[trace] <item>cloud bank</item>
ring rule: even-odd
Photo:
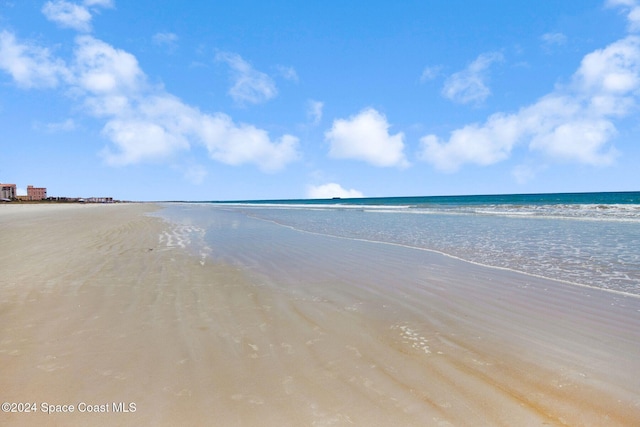
[[[613,121],[627,115],[636,107],[640,90],[640,37],[632,34],[603,48],[587,54],[567,85],[557,88],[534,103],[512,114],[500,113],[493,114],[483,123],[474,123],[452,131],[448,139],[443,139],[431,133],[420,139],[419,157],[439,170],[452,172],[467,164],[486,166],[507,159],[516,145],[525,143],[530,150],[539,152],[553,160],[569,161],[598,166],[612,164],[618,153],[609,141],[618,133]],[[615,0],[608,3],[627,6],[630,25],[635,26],[635,15],[640,9],[633,0]]]
[[[100,152],[108,164],[118,166],[148,161],[163,161],[196,145],[204,146],[212,159],[230,165],[252,164],[266,172],[276,172],[299,158],[298,138],[286,134],[273,141],[266,131],[249,124],[237,124],[225,113],[204,113],[161,89],[150,85],[135,56],[89,35],[80,35],[75,38],[72,58],[69,63],[53,56],[48,49],[17,40],[13,33],[3,30],[0,34],[0,68],[12,76],[17,85],[23,88],[53,88],[60,87],[80,101],[90,115],[105,122],[101,132],[111,143]],[[105,5],[110,3],[93,1],[89,3]]]
[[[0,32],[0,68],[10,75],[18,86],[22,88],[53,88],[58,86],[61,81],[70,78],[70,74],[65,64],[61,59],[53,58],[49,49],[37,46],[30,43],[19,43],[13,33],[4,30]]]

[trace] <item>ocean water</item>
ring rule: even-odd
[[[175,239],[199,248],[199,256],[224,258],[250,267],[261,262],[249,253],[262,250],[277,254],[278,244],[269,239],[277,225],[294,231],[354,240],[370,241],[437,252],[469,262],[587,286],[640,295],[640,192],[607,193],[384,198],[218,202],[170,205],[160,214],[180,225],[183,237]],[[267,240],[269,247],[261,247]]]

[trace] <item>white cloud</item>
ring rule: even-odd
[[[333,158],[362,160],[376,166],[387,167],[391,166],[404,167],[410,166],[404,155],[404,136],[403,132],[393,135],[388,134],[389,125],[385,116],[374,109],[370,108],[362,111],[358,114],[347,119],[334,120],[332,128],[325,133],[325,138],[330,144],[330,150],[329,155]]]
[[[256,164],[263,172],[274,172],[281,169],[287,164],[298,159],[298,138],[290,135],[285,135],[272,142],[267,132],[250,125],[243,124],[239,125],[234,124],[230,117],[223,114],[213,116],[205,116],[201,118],[201,122],[197,128],[197,132],[207,148],[211,157],[226,164],[237,165],[248,163]]]
[[[17,84],[23,88],[46,87],[56,87],[60,82],[68,76],[67,68],[63,61],[59,59],[52,58],[50,51],[48,49],[17,42],[15,35],[5,30],[0,32],[0,68],[11,75]]]
[[[118,93],[129,93],[140,89],[144,80],[144,74],[139,67],[137,60],[133,55],[125,51],[117,49],[106,43],[90,36],[81,36],[76,39],[74,70],[77,80],[77,85],[83,89],[95,94]]]
[[[570,160],[593,165],[606,165],[612,163],[616,155],[616,151],[612,148],[606,149],[604,147],[607,141],[611,139],[616,133],[614,125],[609,121],[604,119],[595,121],[575,119],[569,122],[560,124],[546,133],[536,135],[531,139],[530,148],[534,150],[539,150],[554,158],[561,160]]]
[[[42,8],[42,12],[48,20],[56,23],[63,28],[70,28],[82,32],[91,32],[91,25],[92,15],[88,8],[95,12],[97,11],[97,7],[108,8],[114,7],[113,0],[83,0],[82,5],[63,0],[52,0],[46,2]]]
[[[323,185],[313,186],[309,186],[307,189],[307,197],[313,199],[329,199],[337,197],[344,198],[360,198],[364,197],[363,193],[357,190],[353,189],[346,190],[340,185],[336,183],[328,183]]]
[[[103,134],[109,138],[118,148],[117,152],[107,149],[103,151],[103,155],[109,165],[124,165],[151,160],[163,160],[176,151],[189,148],[188,140],[182,134],[172,132],[161,124],[150,120],[143,120],[114,118],[108,121],[103,130]]]
[[[145,160],[164,159],[179,151],[188,150],[193,143],[204,145],[212,159],[231,165],[253,164],[265,172],[276,172],[299,158],[297,137],[285,135],[273,142],[267,132],[251,125],[234,123],[230,117],[222,113],[206,114],[193,107],[187,105],[174,96],[164,93],[133,98],[131,111],[122,114],[108,110],[108,114],[115,116],[108,121],[103,132],[116,145],[117,151],[106,150],[103,154],[109,164],[120,165],[135,163]]]
[[[313,125],[319,124],[322,119],[324,103],[320,101],[309,100],[307,104],[307,116],[311,121]]]
[[[47,1],[42,9],[42,12],[46,17],[49,20],[56,23],[62,27],[74,29],[78,31],[85,32],[91,31],[91,21],[92,17],[90,12],[85,7],[62,0]]]
[[[630,31],[640,31],[640,6],[636,0],[608,0],[606,5],[610,7],[621,7],[627,12],[628,26]]]
[[[253,164],[265,172],[276,172],[299,158],[297,137],[285,134],[273,141],[266,131],[247,124],[237,124],[228,116],[222,113],[206,114],[159,88],[150,86],[134,55],[89,36],[77,36],[71,66],[66,66],[61,60],[53,59],[47,50],[18,42],[13,34],[3,31],[0,35],[0,68],[9,73],[19,86],[28,87],[43,86],[48,88],[65,82],[67,92],[72,94],[84,104],[87,113],[106,122],[101,133],[112,143],[101,152],[105,160],[110,165],[125,165],[148,161],[164,161],[181,151],[189,150],[195,143],[204,146],[212,159],[231,165]]]
[[[640,30],[640,7],[636,6],[629,12],[628,17],[630,29],[633,31],[637,31]]]
[[[463,163],[473,163],[481,165],[487,165],[495,163],[508,157],[512,147],[520,134],[519,123],[512,117],[499,114],[494,114],[484,125],[472,124],[452,132],[449,141],[445,142],[434,135],[427,135],[421,139],[421,151],[418,157],[432,164],[437,168],[444,171],[456,171]]]
[[[539,151],[552,159],[577,162],[593,165],[606,165],[612,163],[616,156],[616,150],[607,144],[617,134],[612,119],[627,115],[637,103],[640,86],[640,37],[629,36],[602,49],[597,50],[585,56],[568,86],[558,88],[531,105],[522,108],[516,113],[510,114],[498,113],[491,116],[482,124],[471,124],[453,131],[446,142],[435,135],[427,135],[421,139],[420,157],[443,171],[455,171],[464,164],[489,165],[508,158],[514,145],[527,142],[530,149]]]
[[[465,104],[473,102],[476,103],[484,101],[491,93],[490,89],[486,86],[486,81],[488,77],[488,70],[493,63],[503,61],[503,55],[498,52],[491,52],[479,55],[466,69],[453,74],[446,79],[442,92],[444,97],[458,103]]]
[[[277,95],[277,89],[273,80],[266,74],[256,70],[238,54],[225,52],[221,52],[216,55],[216,60],[227,63],[232,70],[232,74],[233,86],[229,89],[229,94],[237,103],[242,105],[247,103],[256,104],[265,102],[273,98]]]
[[[606,48],[597,50],[585,56],[582,61],[579,69],[573,78],[578,86],[578,90],[588,95],[619,98],[627,95],[631,95],[634,89],[638,88],[640,80],[639,69],[640,62],[639,53],[640,38],[636,36],[630,36],[612,44]]]

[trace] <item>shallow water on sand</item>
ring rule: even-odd
[[[211,252],[217,256],[233,258],[238,262],[261,264],[247,245],[268,245],[277,232],[279,240],[286,236],[286,227],[323,235],[393,244],[436,251],[471,262],[498,267],[582,285],[640,295],[640,222],[630,217],[620,220],[619,216],[600,218],[587,214],[573,216],[495,214],[489,214],[452,209],[435,211],[383,207],[307,206],[288,206],[186,204],[169,206],[161,215],[187,226],[195,226],[203,235],[191,245],[204,257]],[[276,254],[281,242],[274,248],[254,252],[266,257]],[[280,230],[272,224],[260,224],[266,221],[281,225]]]
[[[239,265],[256,288],[250,297],[258,299],[265,320],[258,321],[255,326],[278,330],[269,346],[280,346],[287,355],[298,355],[300,363],[317,362],[322,380],[297,395],[312,409],[323,390],[331,394],[348,391],[343,398],[393,405],[419,419],[463,425],[535,425],[552,424],[599,425],[621,425],[639,416],[629,390],[638,390],[638,381],[627,374],[637,368],[640,299],[633,296],[584,288],[504,269],[498,270],[394,241],[393,227],[407,227],[407,223],[394,224],[386,213],[368,218],[364,211],[321,211],[186,204],[170,206],[159,214],[175,223],[176,230],[189,230],[190,249],[204,259]],[[375,230],[391,237],[373,239],[371,235],[331,235],[322,226],[354,231]],[[291,335],[292,331],[303,335],[304,351],[279,337]],[[346,423],[354,413],[340,402],[334,415]],[[463,234],[460,229],[439,230],[432,224],[433,233]],[[276,314],[284,320],[275,326],[267,320]],[[432,414],[423,403],[430,402],[442,416]],[[299,384],[300,376],[286,374],[289,382]],[[361,402],[350,406],[357,411],[367,406]],[[380,220],[375,227],[365,221]],[[336,388],[322,389],[329,384]]]
[[[135,402],[138,409],[134,414],[0,414],[1,425],[205,425],[213,423],[227,426],[348,425],[594,425],[636,425],[640,417],[640,384],[637,377],[640,349],[640,298],[587,288],[466,262],[434,252],[398,245],[306,232],[232,210],[203,205],[171,205],[159,213],[170,222],[140,216],[155,206],[119,205],[69,208],[69,212],[6,216],[7,227],[0,239],[0,256],[6,271],[0,278],[0,386],[9,402]]]

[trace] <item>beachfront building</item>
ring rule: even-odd
[[[27,190],[27,196],[28,200],[34,201],[46,199],[47,195],[47,193],[46,188],[40,188],[31,186],[33,185],[28,185]]]
[[[16,198],[16,184],[0,184],[0,199],[8,200],[12,200]]]
[[[111,197],[92,197],[85,199],[81,199],[81,201],[88,203],[113,203],[113,198]]]

